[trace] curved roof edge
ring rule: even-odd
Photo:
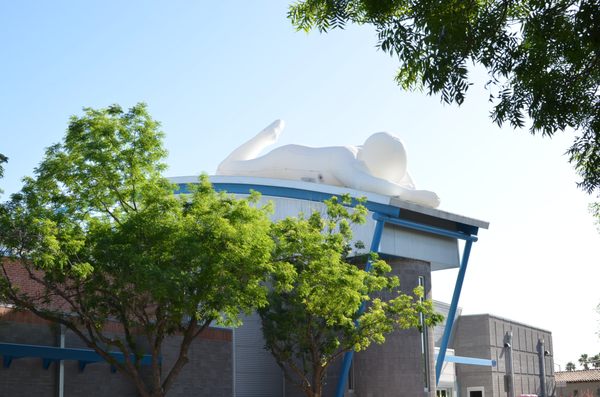
[[[209,176],[211,183],[218,189],[240,194],[251,189],[256,190],[268,196],[277,196],[313,200],[319,200],[323,196],[349,194],[352,198],[365,197],[368,203],[367,207],[373,211],[380,211],[388,214],[411,213],[415,216],[425,216],[469,226],[476,233],[476,229],[480,228],[489,229],[489,222],[483,221],[402,200],[397,198],[348,188],[301,181],[239,176]],[[198,176],[181,176],[168,178],[171,182],[180,186],[181,191],[185,191],[185,185],[198,182]]]

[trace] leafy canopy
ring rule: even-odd
[[[430,94],[439,94],[444,102],[462,104],[470,84],[468,68],[477,63],[488,71],[492,121],[499,124],[508,123],[514,127],[524,127],[526,115],[531,119],[530,132],[551,136],[557,131],[573,128],[579,133],[568,153],[582,179],[579,186],[590,194],[600,187],[600,14],[599,0],[515,0],[439,1],[435,0],[303,0],[290,5],[289,18],[298,29],[308,31],[315,28],[322,32],[343,27],[349,22],[374,25],[378,35],[378,48],[398,59],[400,66],[395,80],[405,89],[424,89]]]
[[[1,153],[0,154],[0,177],[1,179],[4,175],[4,169],[3,164],[7,162],[8,160],[8,158],[6,156]]]
[[[34,177],[26,180],[22,192],[3,205],[0,220],[0,247],[11,260],[2,262],[3,274],[0,278],[0,294],[3,298],[46,319],[61,323],[73,331],[114,366],[131,378],[142,396],[163,396],[187,360],[187,350],[194,339],[214,321],[229,325],[238,325],[238,314],[266,304],[265,276],[273,270],[270,258],[273,243],[269,235],[269,207],[256,208],[256,194],[243,201],[215,192],[205,176],[199,184],[190,186],[190,194],[184,197],[175,195],[175,187],[162,177],[165,156],[159,124],[150,117],[144,104],[139,104],[126,111],[115,105],[104,109],[85,109],[84,115],[72,117],[64,141],[49,148]],[[172,368],[160,368],[161,343],[169,335],[182,335],[179,355]],[[152,354],[152,377],[142,377],[138,360],[144,354]],[[25,288],[10,275],[22,272],[35,284],[34,288]],[[114,319],[122,325],[123,335],[111,333],[105,326]],[[127,358],[124,363],[117,362],[106,352],[119,349]]]
[[[2,165],[8,161],[8,158],[4,155],[1,152],[0,155],[0,177],[1,179],[4,175],[4,165]],[[3,192],[2,188],[1,190],[0,188],[0,194],[4,193]]]
[[[399,293],[399,278],[386,275],[391,270],[390,266],[373,255],[371,272],[366,272],[348,261],[352,238],[351,225],[363,223],[367,210],[360,204],[350,211],[346,206],[352,202],[347,195],[340,200],[335,197],[325,203],[328,209],[323,216],[318,212],[313,212],[309,217],[287,218],[274,224],[271,232],[276,244],[273,258],[279,270],[272,281],[273,288],[268,295],[269,305],[259,309],[267,349],[272,353],[288,380],[302,389],[307,396],[322,396],[322,389],[328,366],[346,352],[352,350],[363,350],[373,343],[383,343],[387,333],[399,328],[405,329],[420,326],[420,316],[424,315],[427,325],[434,324],[442,318],[433,312],[431,301],[422,301],[423,289],[417,288],[412,296]],[[383,291],[389,292],[390,300],[383,300],[372,296]],[[369,301],[366,309],[362,314],[359,310],[363,301]]]

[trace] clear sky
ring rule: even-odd
[[[550,139],[491,124],[484,76],[480,71],[463,107],[445,106],[435,97],[401,91],[394,83],[395,61],[375,48],[376,37],[372,29],[354,27],[325,35],[296,33],[286,18],[287,2],[274,0],[211,2],[185,1],[24,1],[0,2],[0,92],[0,151],[10,158],[1,186],[7,195],[19,189],[21,177],[32,174],[46,147],[62,139],[70,115],[79,114],[83,106],[104,107],[117,102],[125,108],[144,100],[154,118],[162,122],[169,154],[168,177],[210,173],[231,150],[277,118],[285,119],[287,126],[278,144],[296,143],[314,146],[361,144],[371,133],[384,130],[400,135],[408,148],[409,168],[418,187],[435,191],[442,199],[441,209],[490,222],[490,229],[481,231],[480,240],[474,246],[460,303],[464,313],[490,313],[553,331],[555,360],[561,366],[583,354],[600,354],[600,315],[594,311],[600,301],[599,272],[600,236],[586,207],[593,199],[575,188],[578,178],[564,155],[575,133],[562,133]],[[433,298],[450,301],[456,270],[434,273]]]

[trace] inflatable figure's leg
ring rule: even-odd
[[[284,127],[284,122],[281,120],[276,120],[257,134],[257,135],[237,148],[223,161],[219,167],[220,168],[228,162],[250,160],[256,158],[261,151],[268,146],[276,142]]]

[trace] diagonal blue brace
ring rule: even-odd
[[[8,355],[4,355],[3,358],[3,367],[5,368],[9,368],[12,362],[13,358],[13,356]]]
[[[90,363],[91,362],[85,361],[78,361],[78,366],[79,372],[83,372],[85,369],[86,365]]]
[[[444,331],[436,363],[436,386],[439,382],[441,373],[444,360],[445,360],[447,348],[455,319],[457,307],[461,292],[470,253],[472,244],[476,240],[468,239],[466,241],[456,282],[450,307],[446,321],[446,325]]]
[[[52,362],[56,361],[60,361],[59,360],[55,360],[46,358],[43,358],[42,361],[43,368],[47,370],[52,363]]]
[[[352,350],[345,353],[339,380],[338,381],[335,397],[343,397],[346,387],[350,367],[352,363],[354,351]],[[384,221],[380,219],[377,219],[373,237],[370,249],[370,252],[374,253],[378,253],[384,226]],[[366,302],[363,301],[358,312],[358,315],[362,314],[365,310],[366,306]],[[370,271],[372,264],[371,260],[369,259],[365,267],[365,271]]]

